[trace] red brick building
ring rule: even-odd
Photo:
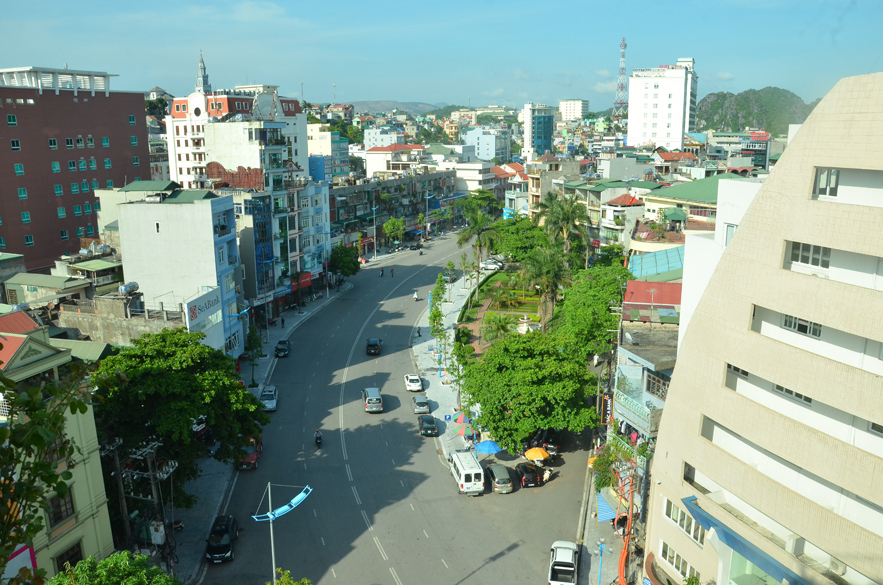
[[[80,250],[80,238],[98,237],[96,213],[99,203],[94,190],[122,186],[135,180],[150,180],[150,162],[143,93],[109,91],[110,74],[100,72],[26,67],[0,70],[0,251],[23,254],[28,271],[47,271],[61,254]]]

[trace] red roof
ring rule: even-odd
[[[517,172],[523,172],[524,170],[524,166],[518,163],[513,162],[507,164],[508,167],[516,171]]]
[[[18,334],[24,334],[40,327],[32,318],[22,311],[17,311],[0,316],[0,332]]]
[[[657,155],[664,161],[696,160],[696,157],[692,153],[674,152],[670,153],[658,152]]]
[[[494,172],[496,177],[503,179],[503,178],[507,178],[515,174],[511,172],[507,171],[499,166],[495,166],[490,169]]]
[[[638,205],[642,205],[644,203],[637,198],[628,194],[624,194],[620,196],[610,200],[603,205],[626,207]]]
[[[681,304],[682,283],[674,283],[648,282],[634,280],[630,280],[627,284],[626,293],[623,302],[624,305],[633,304],[645,304],[648,306],[652,303],[653,307],[668,306],[677,306]]]
[[[425,147],[421,145],[409,144],[411,145],[394,144],[382,147],[374,147],[366,152],[396,152],[400,151],[421,150],[425,149]]]
[[[7,335],[0,332],[0,345],[3,345],[0,349],[0,370],[5,369],[11,359],[24,342],[27,340],[27,336],[17,335]]]

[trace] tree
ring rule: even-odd
[[[579,272],[567,294],[567,301],[562,311],[562,332],[574,340],[574,348],[587,358],[593,355],[600,355],[610,350],[615,334],[610,332],[618,329],[619,316],[611,312],[611,306],[620,306],[625,284],[635,277],[627,270],[620,265],[606,266],[602,266]]]
[[[483,320],[481,329],[484,337],[487,341],[493,341],[511,334],[515,328],[516,324],[516,320],[513,315],[496,313],[497,314],[489,315]]]
[[[538,288],[541,295],[540,315],[543,331],[547,330],[548,323],[554,313],[555,306],[557,302],[559,286],[567,283],[570,279],[570,273],[565,267],[559,249],[547,248],[533,250],[525,259],[522,264],[522,274],[528,286]]]
[[[360,247],[352,246],[345,246],[342,242],[331,249],[330,263],[331,267],[345,277],[351,276],[355,274],[360,270],[361,264],[359,261],[359,253]]]
[[[0,574],[4,569],[10,556],[19,545],[30,542],[45,530],[45,510],[54,496],[66,497],[68,493],[67,482],[73,477],[69,470],[59,471],[58,460],[68,460],[80,451],[79,447],[67,441],[59,441],[65,434],[65,425],[70,417],[87,413],[90,396],[82,381],[90,371],[71,363],[68,373],[57,383],[47,381],[38,386],[23,382],[18,385],[10,379],[0,376],[3,399],[9,408],[8,425],[0,427],[0,467],[3,471],[3,479],[0,483]],[[29,574],[23,580],[33,579],[35,583],[45,575],[45,570],[38,570],[36,577]]]
[[[77,563],[75,567],[67,565],[64,571],[54,576],[46,585],[117,585],[126,583],[134,585],[183,585],[182,581],[164,572],[158,567],[152,564],[148,556],[140,554],[133,554],[128,551],[120,551],[99,562],[92,556]]]
[[[510,261],[521,262],[531,250],[549,246],[549,241],[543,229],[535,225],[533,221],[524,215],[519,217],[500,220],[494,224],[498,235],[494,244],[495,251],[501,254]]]
[[[307,112],[307,120],[309,124],[314,124],[321,123],[321,120],[314,115],[310,112]]]
[[[485,189],[478,189],[470,192],[468,197],[462,198],[455,200],[455,205],[464,209],[467,215],[480,211],[487,210],[488,214],[496,215],[497,211],[501,210],[500,204],[497,200],[493,192]]]
[[[254,377],[254,371],[258,360],[263,354],[261,337],[256,326],[251,324],[248,332],[244,349],[246,353],[251,370],[251,380],[250,387],[257,387],[258,385]]]
[[[563,340],[555,336],[532,332],[525,335],[514,335],[502,338],[489,348],[480,359],[466,364],[463,382],[463,390],[468,407],[480,407],[479,424],[488,429],[497,442],[511,453],[521,448],[521,442],[539,428],[566,429],[577,432],[597,424],[598,417],[594,410],[586,405],[586,389],[593,391],[595,387],[594,375],[588,372],[582,359],[569,350]]]
[[[393,217],[383,224],[383,230],[388,238],[400,241],[405,229],[405,223],[403,218],[397,218]]]
[[[278,576],[275,581],[275,585],[312,585],[312,581],[306,578],[297,581],[290,575],[290,571],[277,568],[276,572]],[[272,582],[267,582],[267,585],[272,585]]]
[[[354,125],[349,125],[346,129],[345,137],[347,138],[351,144],[360,144],[364,142],[364,134],[363,130]]]
[[[565,257],[565,263],[570,253],[573,235],[587,228],[590,222],[586,206],[578,200],[576,195],[564,196],[557,192],[548,192],[536,207],[538,212],[535,217],[536,221],[542,220],[546,233],[551,244],[561,243]]]
[[[153,100],[147,99],[145,101],[145,107],[147,115],[153,116],[161,120],[166,116],[168,105],[165,99],[159,97]]]
[[[119,354],[105,358],[98,367],[92,379],[98,386],[97,394],[104,402],[96,411],[96,422],[101,434],[120,438],[124,449],[133,449],[149,441],[162,442],[156,457],[177,461],[173,484],[175,504],[189,509],[195,502],[195,497],[185,492],[182,486],[199,476],[198,460],[205,454],[205,446],[195,436],[192,429],[194,422],[202,417],[218,445],[213,455],[218,461],[229,463],[236,461],[249,436],[257,436],[270,419],[262,410],[260,402],[237,378],[233,360],[221,351],[203,344],[204,335],[179,328],[145,335],[133,341],[134,347],[123,348]],[[171,494],[170,486],[162,485],[163,494]]]
[[[461,248],[474,238],[473,247],[477,252],[478,256],[478,264],[483,260],[482,255],[483,251],[492,249],[495,242],[499,235],[489,215],[479,210],[467,213],[467,224],[459,233],[457,239],[457,245]],[[476,267],[476,285],[478,281],[478,267]]]
[[[349,158],[350,170],[355,173],[360,175],[366,172],[365,160],[363,158],[356,156],[350,156]]]
[[[445,266],[445,270],[451,279],[455,273],[456,267],[453,261],[449,261]],[[448,302],[451,302],[450,293],[450,289],[448,289],[449,295]]]

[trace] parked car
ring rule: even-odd
[[[281,340],[276,344],[274,353],[276,357],[287,357],[290,352],[290,340]]]
[[[258,461],[262,452],[262,437],[260,434],[255,441],[254,437],[248,437],[246,446],[242,450],[239,461],[237,465],[238,469],[257,469]]]
[[[571,585],[576,583],[578,569],[579,547],[575,543],[567,541],[557,541],[552,544],[549,574],[548,581],[549,585]]]
[[[543,481],[543,474],[539,467],[530,463],[519,463],[515,468],[516,473],[521,483],[522,487],[538,487],[542,485]]]
[[[418,250],[423,248],[423,244],[418,242],[410,245],[409,248],[411,250]]]
[[[238,539],[239,531],[238,521],[233,516],[225,515],[217,517],[213,524],[207,543],[205,555],[206,559],[214,563],[220,563],[224,561],[230,561],[234,560],[233,542]]]
[[[431,411],[429,402],[426,396],[421,395],[417,395],[412,397],[412,403],[414,410],[414,414],[429,414]]]
[[[455,282],[458,278],[458,275],[456,271],[450,271],[452,272],[447,272],[443,273],[443,278],[444,282],[449,283]]]
[[[555,456],[559,453],[560,447],[560,431],[552,429],[538,429],[524,444],[524,451],[536,447],[540,447],[546,450],[551,456]]]
[[[259,399],[262,404],[262,407],[265,412],[273,412],[277,410],[278,392],[276,386],[265,386],[260,395]]]
[[[366,350],[367,355],[379,355],[381,351],[382,344],[382,340],[376,337],[371,338],[367,339]]]
[[[488,467],[485,474],[491,490],[496,493],[506,494],[512,492],[514,488],[512,480],[509,472],[509,468],[500,464],[493,464]]]
[[[490,259],[481,262],[480,267],[481,270],[494,271],[503,269],[503,264],[497,261]]]
[[[405,375],[404,378],[405,386],[407,391],[414,392],[423,391],[423,384],[421,378],[417,375],[409,374],[411,375]]]
[[[434,417],[430,415],[421,415],[417,417],[419,431],[421,436],[438,437],[438,429],[436,421]]]

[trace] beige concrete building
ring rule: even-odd
[[[883,399],[883,241],[878,230],[883,221],[883,73],[843,79],[814,110],[749,207],[709,281],[684,336],[662,419],[652,468],[651,509],[643,570],[653,584],[679,583],[695,574],[701,584],[770,585],[774,583],[832,585],[883,583]]]

